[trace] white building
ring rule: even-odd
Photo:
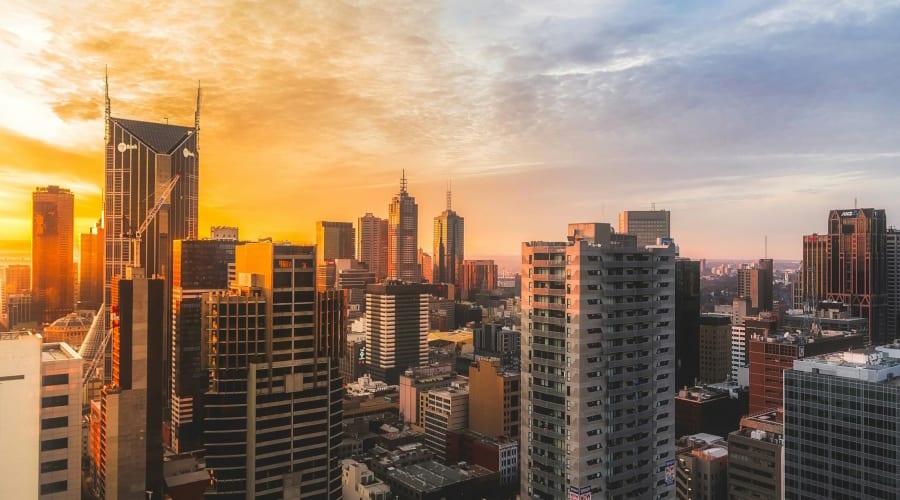
[[[742,319],[740,324],[733,323],[731,327],[731,381],[741,383],[743,378],[748,376],[748,366],[746,352],[746,331]],[[742,385],[748,385],[746,382]]]
[[[0,450],[0,468],[3,472],[0,482],[0,499],[33,499],[39,497],[40,464],[41,380],[41,338],[26,332],[0,333]]]
[[[568,242],[523,242],[522,301],[522,421],[521,496],[534,499],[566,499],[572,494],[607,497],[673,498],[674,490],[674,460],[674,265],[676,252],[674,245],[637,247],[631,237],[614,234],[608,224],[570,224]]]
[[[351,459],[346,459],[341,461],[342,469],[342,498],[345,500],[389,500],[393,498],[389,487],[372,473],[365,464],[357,462]]]
[[[81,404],[82,392],[82,359],[72,347],[65,343],[48,343],[42,345],[41,360],[41,394],[42,402],[40,412],[41,423],[40,450],[40,499],[67,500],[77,500],[81,498],[82,418]]]

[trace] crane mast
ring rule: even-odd
[[[148,211],[145,219],[135,232],[130,236],[132,247],[132,265],[133,269],[141,268],[140,249],[140,241],[142,236],[161,208],[168,200],[175,186],[180,178],[180,173],[176,173],[163,189],[153,207]]]

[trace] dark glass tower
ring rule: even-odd
[[[420,275],[418,265],[418,207],[414,197],[409,196],[406,183],[405,172],[401,181],[401,192],[394,196],[389,206],[388,231],[388,278],[414,283],[420,281]]]
[[[434,265],[433,282],[460,285],[462,268],[464,257],[464,219],[451,209],[451,194],[448,190],[447,197],[447,208],[439,216],[434,218]]]

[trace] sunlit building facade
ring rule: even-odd
[[[32,255],[32,309],[33,319],[38,322],[48,323],[74,310],[74,259],[73,255],[74,235],[74,196],[72,191],[56,186],[39,187],[33,194]]]
[[[420,281],[418,258],[418,206],[414,198],[407,193],[407,181],[404,173],[401,182],[401,191],[394,196],[388,208],[388,263],[387,277],[411,283],[415,283]]]
[[[357,248],[357,259],[368,266],[369,271],[374,272],[377,280],[382,281],[387,277],[388,269],[388,220],[374,216],[371,212],[358,219],[356,240]]]

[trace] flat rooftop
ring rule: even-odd
[[[814,369],[818,373],[845,378],[900,386],[900,344],[888,345],[826,354],[795,360],[793,370],[811,373]]]
[[[480,466],[471,466],[466,470],[446,466],[433,461],[427,461],[398,468],[393,467],[387,468],[386,475],[391,479],[401,483],[415,491],[426,492],[436,491],[470,479],[491,474],[492,472]]]
[[[58,343],[46,343],[42,345],[42,362],[59,361],[77,359],[81,359],[77,352],[70,346],[67,343],[62,342]]]

